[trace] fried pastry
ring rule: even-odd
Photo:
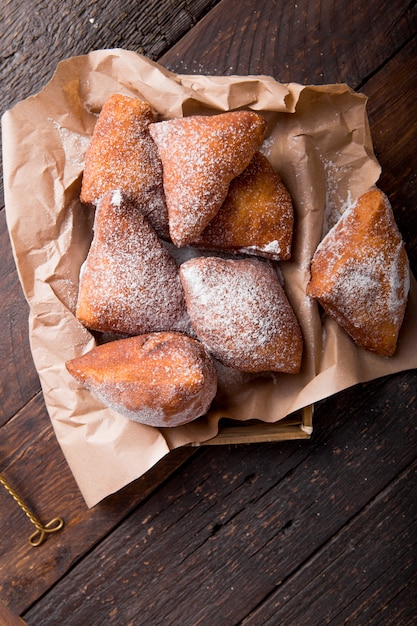
[[[121,339],[95,347],[86,354],[68,361],[66,366],[71,375],[86,388],[96,395],[105,404],[129,419],[156,427],[169,427],[181,425],[204,415],[207,411],[216,393],[217,387],[217,375],[213,361],[200,342],[180,333],[162,332],[146,334],[130,338]]]
[[[218,211],[226,196],[230,182],[243,171],[263,142],[266,122],[259,114],[244,110],[208,116],[192,116],[159,122],[150,125],[150,133],[156,143],[163,166],[163,181],[168,211],[170,237],[176,246],[182,247],[195,240]]]
[[[155,145],[149,133],[149,125],[155,120],[149,104],[138,99],[120,94],[114,94],[105,102],[96,123],[90,143],[87,149],[80,197],[82,202],[95,205],[106,191],[120,189],[133,204],[144,214],[161,237],[168,238],[168,217],[163,188],[162,165]]]
[[[120,192],[106,192],[96,210],[93,241],[86,259],[81,269],[76,316],[86,327],[98,331],[132,335],[153,331],[172,330],[182,331],[187,328],[187,315],[176,263],[158,237],[147,220]]]
[[[196,247],[214,250],[246,253],[261,256],[275,260],[285,260],[290,259],[294,219],[292,199],[286,187],[266,157],[258,151],[245,170],[230,183],[229,190],[223,205],[201,234],[193,243]]]
[[[198,257],[185,262],[180,266],[180,276],[184,289],[186,303],[191,323],[198,338],[215,358],[225,365],[246,372],[257,372],[270,371],[296,373],[300,370],[303,345],[301,331],[293,310],[279,281],[278,275],[270,262],[258,259],[231,260],[214,257]]]
[[[398,335],[402,324],[407,301],[410,281],[408,261],[401,235],[396,224],[388,198],[378,189],[373,189],[360,197],[355,205],[346,210],[338,222],[329,232],[318,247],[311,262],[311,279],[307,286],[307,295],[318,300],[326,312],[331,317],[349,334],[356,344],[381,356],[392,356],[396,350]]]

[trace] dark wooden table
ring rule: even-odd
[[[178,449],[141,478],[89,510],[85,505],[53,433],[29,350],[27,309],[13,261],[2,202],[0,214],[0,345],[1,349],[0,470],[34,512],[45,521],[59,514],[65,519],[65,527],[36,549],[27,545],[32,523],[0,485],[0,625],[26,622],[32,626],[155,625],[315,625],[332,624],[412,626],[417,620],[416,582],[417,371],[408,371],[358,385],[316,404],[312,440]],[[388,194],[405,241],[414,275],[417,271],[417,129],[415,120],[417,91],[417,11],[415,2],[296,0],[198,0],[192,1],[77,0],[73,2],[12,0],[1,3],[1,112],[45,86],[60,59],[102,48],[122,47],[139,52],[180,73],[227,74],[269,74],[279,81],[318,84],[344,82],[369,96],[368,113],[375,150],[383,171],[378,185]]]

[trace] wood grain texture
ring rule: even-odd
[[[417,371],[410,371],[353,388],[319,403],[315,412],[313,441],[180,450],[166,458],[145,476],[88,512],[54,437],[27,348],[27,311],[9,250],[3,255],[0,273],[1,312],[0,329],[2,402],[0,449],[0,469],[43,520],[62,514],[66,527],[37,550],[26,545],[33,526],[5,491],[0,492],[0,597],[16,613],[22,614],[31,626],[128,623],[235,624],[247,617],[249,625],[263,619],[273,622],[277,606],[283,623],[293,623],[285,617],[309,610],[310,601],[322,617],[337,609],[321,604],[322,589],[333,594],[340,616],[352,623],[366,610],[369,624],[381,625],[380,616],[385,608],[386,623],[404,624],[417,609],[412,584],[415,574],[409,555],[416,547],[407,521],[415,515],[415,499],[412,492],[416,457]],[[369,95],[368,107],[375,149],[384,169],[380,185],[390,196],[413,263],[416,268],[414,103],[415,95],[415,3],[354,2],[350,5],[299,0],[295,4],[272,0],[232,2],[163,3],[155,19],[155,3],[79,0],[70,5],[52,0],[48,3],[6,2],[2,18],[7,25],[1,47],[2,107],[40,90],[61,58],[101,47],[121,46],[139,51],[138,26],[148,24],[139,34],[147,55],[158,58],[170,69],[187,72],[269,74],[280,80],[312,83],[345,81]],[[194,26],[186,7],[215,7]],[[6,251],[8,244],[3,211],[0,217],[1,248]],[[368,559],[369,578],[362,572]]]
[[[0,598],[14,613],[20,613],[57,581],[103,537],[112,531],[135,506],[197,451],[191,448],[178,449],[163,460],[145,475],[114,496],[110,496],[93,510],[88,511],[56,439],[40,392],[22,411],[2,428],[0,443],[0,471],[37,518],[44,524],[58,516],[64,519],[65,525],[62,531],[50,536],[40,548],[29,547],[28,539],[35,529],[24,513],[6,490],[0,488],[0,520],[1,528],[0,551]]]
[[[20,617],[13,614],[5,607],[0,600],[0,623],[4,626],[24,626],[25,623]]]
[[[35,3],[27,1],[22,2],[6,1],[2,8],[2,22],[3,32],[0,79],[7,87],[7,93],[2,95],[2,105],[9,107],[21,99],[37,92],[51,78],[57,63],[64,58],[88,53],[92,49],[119,47],[133,50],[155,60],[193,26],[208,11],[217,4],[218,0],[174,0],[139,2],[135,0],[105,0],[99,3],[95,0],[75,0],[70,2],[54,3],[41,0]]]
[[[415,124],[411,113],[415,108],[415,94],[417,90],[417,37],[409,43],[377,73],[363,85],[363,91],[368,97],[368,113],[375,153],[382,167],[382,174],[378,184],[390,197],[397,223],[403,236],[413,272],[417,276],[417,211],[411,209],[417,206],[417,158],[413,148],[416,136]]]
[[[238,11],[234,0],[223,0],[193,30],[186,39],[180,41],[169,50],[168,68],[186,73],[231,74],[269,74],[282,83],[292,81],[304,84],[322,84],[334,82],[346,82],[353,88],[359,87],[408,41],[415,36],[417,25],[417,9],[414,2],[407,3],[402,0],[375,4],[371,10],[360,0],[353,0],[341,8],[338,2],[325,2],[318,4],[312,0],[303,0],[295,2],[283,2],[279,0],[240,0]]]
[[[319,559],[318,553],[374,499],[384,500],[386,487],[415,460],[417,432],[412,421],[399,425],[391,419],[385,399],[369,386],[363,385],[350,400],[350,408],[342,414],[320,410],[312,445],[289,443],[231,448],[226,455],[223,447],[203,450],[149,500],[144,507],[139,507],[107,538],[23,617],[31,624],[52,625],[71,613],[76,623],[101,624],[199,624],[237,624],[267,597],[276,591],[310,559]],[[409,566],[409,533],[396,539],[397,568]],[[401,411],[415,398],[415,377],[410,376],[408,382],[401,390]],[[383,381],[393,391],[398,391],[399,377]],[[401,511],[406,511],[411,501],[403,500]],[[382,608],[381,599],[376,598],[374,608]],[[410,587],[407,601],[415,603]],[[391,553],[388,545],[384,558],[389,559]],[[52,619],[49,606],[57,607]],[[303,575],[310,581],[308,570]],[[309,601],[302,604],[305,611]]]
[[[253,612],[242,622],[242,626],[273,626],[278,623],[307,624],[314,626],[331,623],[346,624],[412,624],[416,614],[414,591],[417,580],[417,563],[415,557],[417,546],[415,527],[417,520],[417,506],[414,496],[417,486],[417,467],[415,461],[374,498],[319,550],[306,561],[303,568],[277,588],[258,609]],[[346,606],[345,599],[348,590],[352,596],[352,601]]]

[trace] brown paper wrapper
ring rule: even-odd
[[[356,347],[346,334],[305,295],[311,258],[321,237],[350,203],[376,183],[381,170],[374,156],[366,113],[366,98],[343,84],[318,86],[282,85],[267,76],[221,77],[175,75],[136,53],[120,50],[102,50],[61,62],[50,82],[39,94],[19,103],[2,117],[6,216],[18,272],[30,309],[30,337],[32,353],[56,436],[88,507],[142,475],[173,448],[215,437],[221,416],[239,420],[255,419],[271,423],[354,384],[417,366],[417,289],[413,277],[409,302],[395,357],[385,359]],[[267,135],[263,150],[282,177],[294,199],[296,222],[292,260],[280,264],[286,291],[300,321],[305,343],[302,371],[297,375],[269,375],[253,378],[221,368],[219,393],[208,415],[183,427],[158,429],[132,422],[103,406],[101,402],[77,384],[67,372],[64,363],[94,346],[96,340],[74,317],[80,267],[87,254],[92,236],[93,214],[80,204],[79,195],[85,153],[99,112],[106,99],[115,91],[147,100],[163,118],[246,107],[260,112],[268,120]]]

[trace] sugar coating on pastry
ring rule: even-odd
[[[187,330],[188,321],[183,293],[176,263],[158,237],[147,220],[119,191],[106,193],[97,206],[94,225],[94,237],[87,257],[81,269],[76,316],[86,327],[98,331],[132,335],[153,331],[172,330]]]
[[[198,236],[220,208],[227,194],[230,181],[243,171],[263,142],[266,125],[265,119],[252,111],[243,110],[208,116],[192,116],[159,122],[150,125],[150,133],[156,143],[163,166],[163,182],[168,210],[169,228],[172,241],[179,247],[189,244]]]
[[[96,395],[105,404],[129,419],[155,427],[171,427],[190,422],[206,413],[216,393],[217,387],[217,375],[213,361],[200,342],[180,333],[161,332],[145,334],[131,338],[121,339],[95,347],[86,354],[68,361],[66,366],[71,375],[86,388]]]
[[[139,99],[115,93],[105,102],[99,115],[86,153],[80,198],[82,202],[95,205],[106,191],[120,189],[139,209],[146,216],[159,235],[165,238],[169,236],[167,210],[163,188],[162,165],[154,142],[149,134],[149,126],[155,119],[150,105]]]
[[[197,337],[217,359],[225,365],[245,372],[259,372],[270,371],[296,373],[300,370],[303,345],[301,331],[293,310],[279,281],[276,271],[269,262],[257,259],[232,260],[215,257],[198,257],[185,262],[180,268],[180,277],[183,285],[189,316]]]
[[[402,238],[394,218],[392,208],[386,195],[378,189],[372,189],[360,197],[355,205],[347,210],[318,246],[311,263],[311,277],[306,293],[320,302],[324,309],[352,338],[356,344],[381,356],[392,356],[395,352],[407,302],[410,282],[408,261]]]
[[[231,181],[226,199],[218,212],[193,244],[207,249],[240,252],[262,256],[275,260],[286,260],[290,258],[293,231],[294,215],[292,199],[280,176],[276,173],[268,159],[261,152],[256,152],[250,163],[241,174]]]

